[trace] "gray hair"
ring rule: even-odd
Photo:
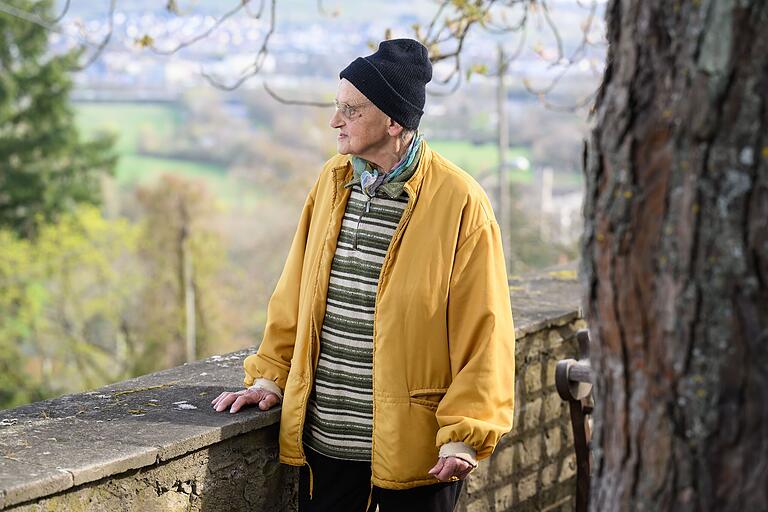
[[[404,128],[400,134],[401,143],[402,142],[404,143],[409,140],[411,136],[415,136],[417,130],[413,129],[406,129]]]

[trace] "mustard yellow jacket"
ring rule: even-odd
[[[437,462],[439,446],[462,441],[476,450],[478,460],[489,456],[502,435],[512,429],[514,398],[514,331],[500,231],[486,195],[473,178],[426,146],[415,174],[404,185],[410,199],[392,239],[380,273],[374,318],[373,385],[372,484],[383,488],[404,489],[437,482],[427,471]],[[331,265],[350,189],[343,188],[353,175],[348,156],[337,155],[328,161],[306,200],[282,275],[269,302],[265,335],[257,353],[244,359],[246,387],[259,378],[271,379],[284,391],[280,430],[280,462],[292,465],[306,465],[302,441],[305,414],[320,350],[319,335],[324,317]]]

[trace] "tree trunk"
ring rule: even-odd
[[[598,373],[591,511],[768,511],[768,170],[768,2],[764,0],[612,0],[607,8],[609,49],[607,71],[596,103],[595,122],[584,160],[587,183],[583,248],[584,302],[593,340],[592,361]]]

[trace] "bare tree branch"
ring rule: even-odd
[[[453,82],[449,92],[429,92],[435,95],[451,94],[457,90],[462,80],[462,55],[467,37],[478,26],[491,34],[521,33],[517,48],[504,62],[503,69],[507,70],[511,62],[520,56],[525,45],[530,12],[540,12],[556,43],[557,57],[553,59],[542,55],[553,67],[562,66],[563,70],[545,87],[534,87],[524,77],[523,82],[529,92],[537,96],[546,95],[554,89],[574,62],[585,54],[586,48],[605,45],[590,39],[597,2],[593,0],[588,4],[583,0],[577,0],[579,6],[589,8],[590,12],[582,28],[583,36],[581,42],[568,58],[564,57],[563,42],[546,0],[482,0],[471,2],[454,2],[450,0],[438,0],[438,8],[423,32],[418,24],[413,26],[416,37],[428,48],[433,64],[452,59],[453,65],[445,75],[435,79],[436,84],[445,85]],[[201,74],[212,86],[224,90],[234,90],[261,71],[268,55],[270,40],[276,29],[276,0],[270,0],[270,11],[269,28],[251,64],[242,70],[238,78],[231,83],[226,82],[201,68]],[[209,36],[225,22],[243,9],[250,18],[260,19],[264,13],[266,0],[259,0],[258,11],[252,11],[252,0],[237,0],[237,5],[217,19],[213,25],[191,39],[180,43],[170,49],[159,49],[151,37],[146,36],[139,41],[158,55],[171,55]],[[73,37],[55,24],[63,18],[70,9],[71,0],[66,0],[61,13],[54,21],[49,21],[33,13],[21,10],[0,0],[0,11],[21,18],[68,37]],[[111,0],[109,14],[109,31],[100,43],[92,43],[84,34],[79,37],[83,45],[95,50],[84,63],[77,66],[75,70],[82,70],[97,60],[110,41],[113,33],[116,0]],[[283,103],[313,106],[328,106],[322,102],[284,99],[264,84],[265,89],[274,99]],[[320,14],[329,15],[322,0],[317,0],[317,7]],[[167,8],[178,11],[176,0],[168,0]],[[514,23],[508,23],[507,16],[512,10],[517,18]],[[447,44],[453,46],[450,51],[442,52],[440,47]],[[590,68],[594,74],[599,74],[590,60]],[[454,14],[444,15],[451,8]]]
[[[443,96],[447,96],[451,95],[457,91],[459,86],[462,82],[462,77],[461,73],[456,73],[456,79],[453,86],[449,90],[445,91],[441,91],[427,90],[427,93],[432,96],[442,97]]]
[[[54,32],[63,36],[70,38],[74,37],[81,41],[85,45],[98,48],[98,44],[92,43],[82,36],[74,36],[66,32],[56,25],[51,21],[45,19],[34,13],[23,10],[8,4],[5,2],[0,0],[0,11],[14,17],[24,20],[42,27],[49,31]]]
[[[157,48],[153,41],[149,46],[153,52],[162,55],[171,55],[186,47],[190,46],[199,41],[206,38],[228,19],[243,9],[251,0],[240,0],[236,7],[232,9],[223,15],[208,29],[187,41],[179,43],[176,47],[170,50],[162,50]]]
[[[433,36],[434,28],[443,11],[450,2],[443,1],[429,24],[427,32],[421,41],[430,51],[433,64],[448,59],[454,59],[454,65],[450,72],[443,78],[435,78],[436,83],[444,85],[450,82],[454,77],[458,77],[448,93],[429,91],[433,95],[443,95],[455,92],[461,82],[462,67],[460,58],[466,38],[473,26],[477,24],[484,26],[488,18],[491,8],[496,4],[496,0],[489,0],[483,3],[466,4],[460,8],[457,16],[453,18],[449,16],[443,20],[439,30]],[[451,41],[455,42],[455,47],[452,51],[445,53],[439,51],[440,45]],[[441,35],[447,31],[446,36]],[[533,0],[521,0],[525,1],[535,1]]]
[[[55,26],[50,22],[33,13],[22,10],[15,7],[4,2],[0,1],[0,11],[12,16],[25,20],[43,27],[51,31],[62,33],[61,29]]]
[[[432,36],[432,32],[437,21],[440,17],[445,7],[449,4],[451,0],[443,0],[440,5],[437,11],[433,17],[429,25],[426,33],[423,40],[428,41]]]
[[[113,22],[116,0],[111,0],[109,19],[109,29],[107,35],[98,43],[94,43],[89,40],[85,34],[75,36],[63,30],[57,24],[68,12],[70,5],[69,0],[66,3],[62,12],[56,19],[49,21],[34,13],[17,8],[0,0],[0,12],[2,12],[37,25],[47,30],[69,38],[76,37],[80,42],[82,47],[89,47],[94,48],[95,52],[86,63],[77,65],[70,68],[74,71],[80,71],[96,60],[100,55],[109,42],[113,31]]]
[[[491,18],[484,21],[483,28],[490,33],[495,34],[503,34],[511,32],[517,32],[525,29],[527,22],[529,10],[529,4],[526,2],[522,2],[518,4],[524,9],[522,15],[516,24],[512,25],[509,24],[506,19],[506,11],[503,10],[499,13],[502,23],[498,24]]]
[[[553,65],[559,65],[563,69],[551,80],[549,84],[542,88],[536,88],[532,86],[527,78],[523,78],[523,85],[529,93],[536,95],[546,108],[557,111],[575,111],[588,105],[594,98],[597,92],[597,89],[592,93],[575,104],[570,106],[562,106],[553,104],[545,99],[546,95],[552,92],[569,70],[575,61],[584,55],[587,46],[590,45],[589,40],[589,36],[596,11],[597,4],[597,0],[592,0],[588,17],[582,27],[582,39],[580,43],[565,62],[560,62]]]
[[[509,69],[511,63],[519,57],[525,47],[525,42],[527,38],[527,31],[524,27],[520,32],[520,38],[517,47],[514,52],[510,54],[508,58],[504,59],[500,67],[495,74],[497,77],[499,73],[507,73]]]
[[[113,34],[114,22],[114,15],[116,7],[116,0],[110,0],[109,21],[109,25],[108,32],[96,48],[96,49],[86,62],[77,65],[72,68],[73,71],[81,71],[89,66],[98,59],[108,44]]]
[[[598,92],[598,87],[593,92],[574,103],[569,105],[561,105],[553,103],[546,99],[546,95],[540,95],[538,98],[544,107],[551,111],[564,112],[575,112],[586,107],[590,107],[591,110]]]
[[[592,41],[589,36],[592,28],[597,5],[597,0],[592,0],[588,3],[579,0],[579,6],[590,10],[586,20],[582,25],[583,36],[581,42],[568,58],[565,57],[564,44],[559,30],[554,20],[547,0],[487,0],[478,2],[454,3],[449,0],[442,0],[423,37],[418,29],[415,34],[430,51],[433,63],[454,58],[454,66],[444,78],[436,79],[436,83],[445,84],[456,76],[461,76],[461,64],[459,56],[464,50],[466,35],[476,26],[480,26],[484,31],[494,34],[521,33],[516,50],[507,57],[495,74],[507,71],[511,62],[520,56],[525,46],[530,12],[540,13],[543,20],[554,39],[557,53],[555,57],[548,57],[541,52],[541,58],[550,63],[550,67],[563,68],[545,88],[534,88],[527,79],[523,79],[524,85],[530,93],[540,98],[547,108],[555,110],[575,110],[587,105],[595,95],[590,95],[571,106],[557,105],[542,99],[555,88],[566,73],[578,59],[583,57],[588,47],[601,45]],[[440,53],[440,46],[445,44],[454,44],[453,50]],[[510,11],[514,11],[517,18],[513,24],[506,19]],[[443,14],[452,4],[454,13],[442,18]],[[431,94],[441,94],[430,91]]]
[[[289,105],[299,105],[306,106],[321,107],[325,108],[333,106],[335,104],[332,102],[327,102],[311,101],[301,100],[287,99],[280,96],[270,88],[266,82],[264,82],[263,86],[265,90],[272,98],[281,103]]]
[[[547,5],[546,0],[541,0],[543,15],[548,25],[549,26],[556,41],[557,49],[557,58],[554,62],[559,63],[562,59],[564,54],[563,47],[562,39],[556,26],[551,17],[549,13],[549,9]]]
[[[250,2],[245,2],[244,4],[246,13],[252,18],[256,19],[260,19],[262,15],[265,3],[265,0],[259,0],[259,8],[257,12],[253,13],[250,9]]]
[[[61,12],[58,17],[54,18],[52,21],[53,24],[59,23],[68,12],[70,7],[71,0],[66,0]]]
[[[276,24],[276,0],[271,0],[270,21],[270,27],[254,60],[253,64],[243,70],[239,79],[232,84],[225,84],[207,72],[201,71],[202,76],[213,86],[219,89],[229,91],[233,90],[237,88],[248,79],[258,74],[262,67],[266,58],[268,51],[268,43],[275,30]],[[245,3],[249,0],[243,0]]]

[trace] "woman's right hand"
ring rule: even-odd
[[[258,405],[260,410],[265,411],[280,403],[280,398],[273,392],[263,389],[246,389],[236,392],[224,392],[211,402],[214,409],[218,412],[222,412],[229,408],[231,413],[235,413],[245,406],[254,405]]]

